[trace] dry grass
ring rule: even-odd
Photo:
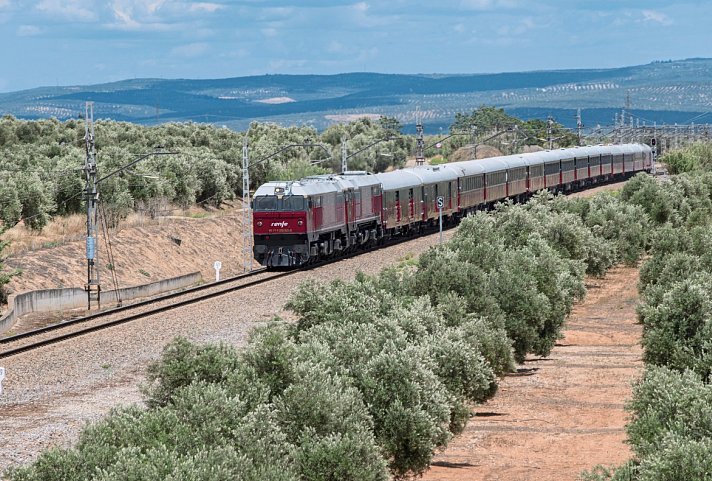
[[[56,218],[51,221],[39,232],[26,228],[22,222],[8,230],[3,234],[2,239],[10,242],[9,246],[4,250],[4,254],[13,255],[23,252],[52,247],[76,240],[81,239],[86,230],[86,220],[85,216],[78,214],[69,216]]]
[[[3,255],[12,256],[31,251],[59,246],[71,242],[83,239],[86,234],[86,216],[82,214],[75,214],[70,216],[54,218],[39,232],[26,228],[22,222],[6,231],[0,238],[11,243],[3,250]],[[174,218],[194,218],[217,217],[233,213],[242,205],[236,200],[235,207],[227,204],[224,209],[204,208],[194,206],[188,209],[169,209],[164,215],[154,218],[142,213],[133,213],[120,222],[118,229],[111,231],[115,232],[123,228],[140,227],[169,223]]]

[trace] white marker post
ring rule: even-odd
[[[215,276],[216,276],[215,280],[217,283],[220,279],[220,270],[222,267],[222,265],[221,261],[215,261],[213,265],[213,266],[215,270]]]
[[[444,200],[443,196],[438,196],[437,199],[437,205],[439,213],[439,230],[440,234],[439,243],[442,244],[443,242],[443,229],[442,216],[442,212],[444,205]]]
[[[2,381],[4,380],[5,376],[5,369],[4,367],[0,367],[0,394],[2,394]]]

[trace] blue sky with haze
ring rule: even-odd
[[[43,86],[90,84],[133,78],[220,78],[271,73],[334,73],[360,71],[391,73],[475,73],[551,69],[615,67],[648,63],[653,60],[712,56],[712,1],[678,1],[490,0],[390,1],[247,0],[243,1],[127,0],[0,0],[0,42],[1,48],[0,93]]]

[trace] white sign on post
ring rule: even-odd
[[[442,244],[443,240],[442,234],[443,226],[442,216],[442,212],[444,205],[444,197],[442,196],[438,196],[437,199],[437,205],[439,213],[439,228],[440,234],[439,243]]]
[[[213,266],[215,270],[216,274],[216,278],[215,280],[217,283],[220,279],[219,274],[222,267],[222,265],[221,261],[215,261]]]
[[[5,376],[5,369],[4,367],[0,367],[0,394],[2,394],[2,381],[4,380]]]

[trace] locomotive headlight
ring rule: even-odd
[[[303,225],[303,221],[300,219],[299,221],[298,219],[298,223],[297,221],[298,226],[302,226]]]
[[[263,224],[263,222],[261,221],[257,221],[256,225],[259,227],[261,227]]]

